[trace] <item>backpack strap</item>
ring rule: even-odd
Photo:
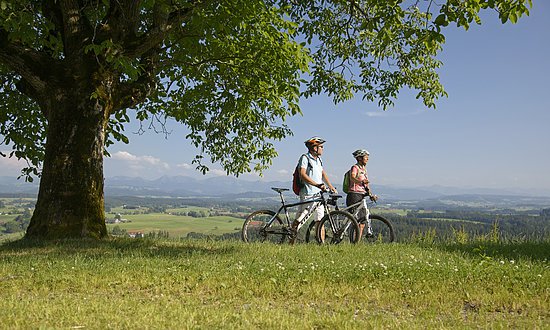
[[[302,159],[302,157],[306,157],[307,161],[308,161],[308,165],[306,169],[306,173],[307,171],[308,175],[311,175],[313,169],[313,165],[312,165],[310,160],[307,154],[302,154],[302,155],[299,160],[298,165],[299,166],[300,166]],[[321,164],[322,167],[323,165],[322,160],[319,156],[318,158]]]
[[[312,166],[308,157],[307,158],[307,154],[302,154],[300,158],[299,157],[298,165],[296,166],[301,167],[301,163],[303,158],[305,157],[307,159],[308,163],[307,169],[306,169],[308,172],[311,167],[312,169]]]

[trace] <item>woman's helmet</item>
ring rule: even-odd
[[[355,151],[351,154],[355,157],[354,158],[362,157],[366,155],[370,155],[370,154],[367,150],[363,149],[359,149]]]
[[[321,145],[326,142],[326,141],[319,137],[313,137],[305,141],[305,144],[308,148],[316,146]]]

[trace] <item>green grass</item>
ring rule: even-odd
[[[471,245],[450,244],[432,245],[405,244],[340,246],[245,244],[240,242],[111,239],[103,241],[60,241],[52,242],[14,241],[0,244],[0,328],[28,329],[33,328],[144,329],[148,328],[169,329],[199,328],[204,329],[305,329],[454,328],[458,329],[485,328],[505,329],[512,328],[548,328],[550,321],[550,270],[549,259],[550,243],[522,243]]]
[[[220,216],[197,218],[186,216],[171,215],[164,213],[154,213],[150,214],[126,215],[122,217],[132,222],[115,224],[109,224],[108,228],[117,226],[130,232],[142,231],[142,233],[157,232],[160,230],[169,232],[170,236],[174,238],[181,237],[185,237],[189,232],[193,232],[205,234],[221,235],[225,233],[239,232],[242,226],[244,220],[226,216]]]

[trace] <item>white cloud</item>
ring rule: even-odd
[[[119,151],[112,154],[110,158],[106,159],[106,163],[114,166],[108,166],[119,175],[127,175],[148,177],[152,175],[164,175],[170,169],[170,165],[158,158],[148,155],[144,155],[140,156],[132,154],[126,151]]]
[[[166,169],[169,169],[169,165],[167,163],[163,162],[159,159],[152,156],[147,155],[141,156],[137,156],[125,151],[119,151],[114,153],[111,158],[117,160],[125,161],[131,163],[135,165],[142,164],[144,163],[149,165],[160,166]]]
[[[279,169],[281,170],[277,170],[276,173],[280,175],[288,175],[290,172],[288,170],[284,169]]]
[[[125,151],[119,151],[111,155],[112,160],[113,159],[127,161],[136,161],[137,159],[137,157]]]
[[[227,174],[224,170],[218,169],[210,169],[208,173],[214,176],[227,176]]]
[[[176,167],[179,168],[186,170],[191,169],[192,169],[192,166],[190,164],[186,163],[180,163],[182,164],[177,164]]]
[[[154,166],[160,166],[164,168],[165,169],[169,169],[170,167],[167,163],[163,162],[159,159],[151,156],[142,156],[137,158],[139,160]]]

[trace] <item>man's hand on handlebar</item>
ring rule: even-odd
[[[380,198],[376,195],[369,195],[370,200],[374,202],[375,202]]]
[[[337,192],[336,188],[332,187],[332,188],[327,187],[324,183],[322,183],[315,186],[324,192],[329,192],[333,194],[337,194]]]

